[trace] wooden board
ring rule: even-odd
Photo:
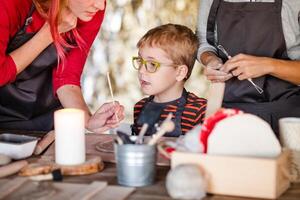
[[[2,195],[0,199],[13,200],[18,199],[27,200],[38,199],[65,200],[69,199],[76,200],[90,200],[94,199],[109,200],[111,199],[116,200],[124,200],[130,193],[134,191],[134,188],[126,188],[118,186],[108,186],[106,182],[102,182],[96,181],[89,184],[60,183],[48,182],[34,182],[29,180],[24,184],[20,184],[8,193],[5,193],[5,195]],[[0,191],[2,191],[6,188],[8,184],[13,182],[17,183],[21,179],[17,178],[12,180],[4,179],[0,179]]]
[[[97,155],[101,157],[104,162],[108,162],[115,163],[115,159],[113,151],[114,135],[112,134],[96,134],[90,133],[86,135],[86,154],[89,155]],[[159,154],[158,153],[157,161],[157,165],[162,166],[170,166],[170,161]],[[55,147],[55,143],[48,148],[48,149],[41,158],[49,158],[49,156],[53,158],[54,157]],[[105,148],[101,151],[97,150],[96,146],[99,146],[101,143],[103,147],[107,147]],[[160,140],[174,140],[178,138],[176,138],[164,137]]]
[[[122,200],[127,199],[125,198],[135,190],[134,188],[127,187],[111,186],[110,186],[103,189],[103,190],[99,192],[94,196],[90,199],[93,200]]]
[[[38,160],[33,163],[32,163],[21,169],[19,173],[20,176],[30,176],[50,173],[54,170],[56,169],[60,169],[63,176],[64,175],[86,175],[96,173],[102,171],[104,168],[104,164],[103,162],[99,156],[91,156],[87,157],[87,161],[85,163],[78,165],[69,165],[71,166],[63,165],[59,165],[54,162],[54,160],[53,156],[49,156]]]

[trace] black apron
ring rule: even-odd
[[[229,55],[234,56],[241,53],[257,56],[261,56],[288,60],[287,51],[283,32],[281,14],[282,0],[275,0],[275,2],[226,2],[223,0],[214,0],[209,14],[207,28],[207,39],[210,44],[215,46],[222,45],[228,51]],[[226,82],[223,106],[229,108],[238,108],[246,112],[260,116],[271,125],[276,134],[278,134],[278,119],[284,117],[300,117],[300,87],[291,83],[269,75],[266,75],[252,80],[265,91],[260,95],[248,80],[239,81],[235,76]],[[218,50],[218,55],[226,62],[226,56]],[[217,42],[215,38],[215,26],[217,31]]]
[[[53,129],[53,112],[57,109],[61,107],[61,105],[58,99],[54,97],[52,85],[52,73],[53,67],[57,66],[57,53],[54,45],[52,43],[22,72],[17,76],[15,81],[0,88],[0,129],[26,130],[47,131]],[[25,22],[23,26],[10,41],[7,50],[7,54],[20,47],[34,36],[35,33],[26,33],[26,28],[32,21],[32,14],[35,10],[34,6],[32,6]]]
[[[167,137],[178,137],[184,133],[182,133],[181,124],[181,118],[187,101],[188,93],[185,89],[184,89],[180,98],[176,100],[175,100],[173,104],[172,102],[164,103],[157,103],[153,102],[153,100],[154,96],[150,96],[146,101],[139,115],[137,120],[137,124],[132,126],[133,133],[137,134],[138,130],[137,126],[142,126],[146,122],[149,126],[145,135],[149,136],[155,134],[153,133],[157,132],[157,128],[161,125],[162,121],[160,118],[161,114],[165,108],[166,109],[169,105],[174,105],[174,103],[177,105],[177,109],[175,113],[173,113],[174,117],[172,120],[175,124],[175,129],[171,132],[165,134],[164,136]]]

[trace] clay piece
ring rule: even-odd
[[[166,187],[169,194],[172,198],[177,199],[201,199],[206,196],[206,182],[202,172],[199,166],[191,164],[182,164],[184,165],[179,165],[173,169],[169,171],[168,175],[167,176]]]

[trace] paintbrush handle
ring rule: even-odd
[[[139,133],[138,137],[135,143],[138,144],[142,144],[143,142],[143,138],[148,128],[148,124],[144,123],[146,124],[143,124],[143,125],[140,132]]]
[[[159,131],[154,135],[153,134],[153,138],[151,138],[151,139],[148,143],[148,145],[153,145],[157,143],[158,141],[166,132],[166,131],[162,129]]]

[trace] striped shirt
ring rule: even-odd
[[[182,134],[184,134],[190,130],[195,126],[203,122],[206,106],[206,99],[202,98],[200,98],[194,94],[189,92],[187,94],[186,104],[184,106],[183,112],[181,118],[181,128]],[[173,113],[173,120],[175,117],[176,111],[178,111],[178,104],[179,98],[178,100],[172,101],[168,103],[164,103],[162,111],[157,121],[158,124],[163,121],[167,117],[169,113]],[[134,132],[139,132],[141,128],[142,125],[137,123],[138,120],[141,112],[146,102],[149,102],[149,99],[153,99],[153,96],[149,96],[151,97],[145,98],[136,103],[134,107],[134,120],[133,129],[137,131]],[[156,104],[160,104],[162,103],[158,103]],[[153,100],[152,103],[154,103]]]

